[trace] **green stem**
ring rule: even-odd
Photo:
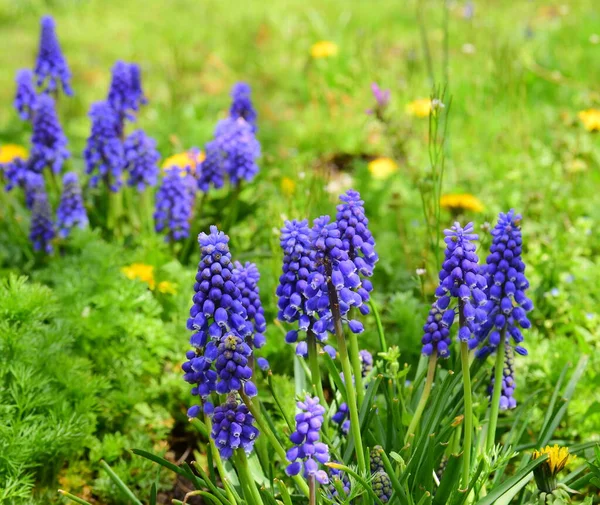
[[[357,393],[357,405],[360,410],[364,399],[364,388],[362,378],[362,367],[360,357],[358,341],[357,335],[352,332],[349,333],[350,349],[350,357],[354,375],[354,382]]]
[[[249,493],[252,497],[246,497],[247,500],[258,505],[262,505],[263,502],[253,477],[250,471],[247,458],[244,449],[236,449],[237,463],[236,468],[241,473],[240,477],[247,484]]]
[[[343,331],[339,302],[336,289],[331,280],[331,264],[326,263],[327,282],[330,305],[333,318],[342,368],[344,378],[350,417],[350,427],[354,442],[358,467],[361,475],[366,475],[366,463],[360,428],[360,424],[356,393],[353,381],[352,370]]]
[[[486,451],[488,452],[493,448],[495,441],[497,423],[499,411],[499,407],[501,395],[504,364],[505,342],[506,326],[502,331],[499,345],[498,345],[496,358],[493,395],[491,401],[489,422],[487,436]]]
[[[154,216],[151,198],[152,191],[150,187],[146,187],[141,194],[141,204],[142,208],[141,211],[143,218],[142,218],[146,225],[146,229],[149,234],[152,234],[154,230]]]
[[[318,361],[318,351],[316,342],[316,338],[313,332],[309,329],[307,336],[308,355],[312,384],[316,391],[322,406],[326,409],[327,404],[325,400],[320,369]]]
[[[426,380],[421,397],[407,431],[405,438],[405,444],[410,442],[410,439],[414,434],[423,412],[430,394],[435,374],[437,359],[437,352],[436,349],[430,357]]]
[[[471,451],[473,428],[472,395],[469,356],[468,342],[461,341],[460,345],[461,361],[463,376],[464,399],[465,421],[463,456],[463,462],[462,481],[463,489],[467,489],[469,485],[470,473]]]
[[[385,338],[384,329],[382,324],[380,315],[376,305],[373,299],[371,297],[369,304],[375,318],[381,350],[383,352],[388,351],[387,343]]]
[[[287,461],[286,452],[285,450],[277,438],[263,418],[260,412],[256,408],[249,397],[245,393],[241,392],[240,395],[242,399],[254,417],[262,433],[268,438],[276,453],[279,455],[283,462]],[[298,475],[292,477],[304,495],[309,496],[309,491],[308,486],[302,477]]]
[[[215,464],[220,477],[226,492],[228,498],[232,505],[236,505],[238,503],[235,497],[232,492],[230,483],[223,465],[223,463],[218,450],[215,443],[214,439],[209,435],[208,437],[213,458]],[[212,431],[212,423],[209,415],[205,415],[205,421],[206,427],[209,433]]]

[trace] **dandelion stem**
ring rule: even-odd
[[[502,383],[504,363],[505,342],[506,326],[505,326],[501,334],[500,342],[496,351],[497,353],[496,357],[493,394],[490,407],[490,413],[487,436],[486,451],[488,452],[493,448],[495,441],[497,423],[499,411],[499,407],[502,387]]]
[[[437,359],[437,350],[434,350],[432,355],[430,356],[428,370],[426,380],[422,394],[406,434],[405,439],[405,444],[410,442],[410,439],[414,434],[423,412],[430,394],[435,374]]]
[[[353,381],[352,372],[348,351],[343,331],[339,302],[336,289],[331,280],[332,267],[330,263],[326,263],[325,268],[326,268],[328,292],[331,309],[338,346],[346,390],[350,416],[350,427],[354,442],[358,466],[360,473],[364,475],[366,472],[366,464],[361,435],[359,416],[356,397],[356,393]]]

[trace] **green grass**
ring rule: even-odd
[[[350,159],[343,168],[352,174],[354,185],[364,197],[381,259],[375,277],[375,294],[391,344],[401,345],[402,359],[415,364],[419,353],[420,328],[429,299],[423,297],[414,270],[426,264],[429,270],[424,292],[431,294],[436,274],[429,260],[418,185],[428,182],[428,121],[406,115],[405,104],[430,95],[434,86],[429,76],[417,15],[420,4],[437,86],[444,86],[451,103],[443,193],[471,192],[486,205],[483,213],[460,216],[465,220],[494,223],[497,213],[513,207],[524,215],[525,254],[536,310],[532,315],[534,329],[526,336],[531,357],[517,360],[519,400],[539,386],[550,392],[564,364],[583,352],[594,356],[582,383],[587,395],[573,400],[573,422],[560,426],[568,436],[583,438],[598,431],[600,408],[598,365],[600,282],[600,205],[600,134],[587,132],[576,116],[579,110],[600,106],[600,45],[590,42],[600,26],[600,14],[593,0],[563,2],[569,8],[534,2],[476,1],[474,19],[462,18],[463,2],[449,2],[445,51],[445,12],[441,1],[330,1],[304,0],[249,2],[184,0],[156,1],[0,0],[0,143],[28,144],[29,130],[12,109],[15,71],[34,64],[40,15],[50,13],[56,18],[61,45],[72,70],[75,98],[60,98],[59,111],[74,156],[68,165],[83,174],[82,152],[90,125],[86,115],[91,103],[105,98],[112,64],[119,59],[138,62],[142,67],[144,87],[150,102],[140,113],[138,124],[156,139],[163,157],[195,145],[201,147],[210,139],[216,121],[228,114],[230,85],[241,79],[251,84],[259,119],[259,137],[263,151],[260,176],[244,190],[242,218],[229,230],[236,259],[257,261],[262,274],[261,289],[269,323],[276,317],[275,288],[280,269],[277,233],[283,218],[313,218],[322,213],[332,213],[337,194],[329,195],[323,188],[339,174],[332,160]],[[164,359],[179,342],[182,358],[186,347],[185,319],[194,265],[182,269],[156,240],[142,239],[128,253],[114,252],[114,269],[131,260],[157,264],[176,277],[180,294],[152,317],[165,319],[168,336],[156,359]],[[396,175],[384,182],[370,178],[365,159],[392,155],[391,139],[365,110],[372,106],[370,82],[392,89],[391,115],[401,126],[406,155]],[[74,266],[59,259],[41,269],[14,255],[14,228],[0,232],[3,269],[29,272],[55,288],[73,313],[80,308],[66,281],[56,282],[65,269],[77,276]],[[291,373],[291,349],[283,345],[281,329],[270,323],[266,352],[278,373]],[[328,39],[339,45],[338,57],[315,61],[308,56],[312,43]],[[92,456],[105,457],[113,444],[120,455],[128,443],[117,436],[89,447]],[[212,194],[209,217],[222,224],[217,202],[227,203],[227,189]],[[377,336],[374,320],[369,319],[361,343],[374,349]],[[280,188],[283,176],[296,181],[295,195],[287,197]],[[207,227],[207,219],[193,224],[194,234]],[[128,404],[113,391],[109,402]],[[443,213],[441,227],[451,224],[451,214]],[[159,373],[159,364],[148,364],[150,373]],[[119,424],[134,433],[130,420]],[[129,381],[118,374],[105,380]],[[97,368],[111,373],[104,361]],[[164,401],[156,391],[151,401]]]

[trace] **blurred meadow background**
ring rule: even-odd
[[[437,280],[438,232],[457,219],[474,222],[485,250],[498,213],[513,208],[523,215],[524,252],[535,307],[528,339],[530,357],[517,359],[518,402],[538,392],[534,425],[542,422],[547,402],[565,364],[586,353],[591,359],[558,433],[568,439],[589,440],[600,435],[600,132],[600,9],[594,0],[497,2],[492,0],[329,1],[301,0],[251,2],[107,0],[0,1],[0,163],[9,143],[29,148],[30,127],[13,109],[16,71],[34,64],[42,15],[53,15],[61,45],[72,72],[73,98],[60,97],[57,108],[72,154],[66,165],[85,181],[83,152],[90,129],[89,106],[105,97],[113,64],[119,59],[139,63],[148,104],[141,109],[135,124],[156,140],[162,160],[193,147],[204,149],[218,120],[228,116],[231,87],[240,80],[251,85],[262,152],[257,179],[241,188],[235,219],[229,218],[233,197],[229,187],[209,192],[203,214],[191,220],[193,237],[213,223],[228,227],[234,259],[256,261],[261,273],[260,289],[267,320],[267,344],[263,353],[271,362],[276,386],[293,397],[293,347],[285,345],[274,294],[281,268],[279,232],[285,218],[310,219],[332,211],[340,193],[353,186],[362,194],[380,259],[373,296],[381,312],[389,344],[399,346],[402,362],[415,367],[419,359],[421,330]],[[98,503],[126,503],[97,463],[105,459],[132,488],[145,489],[156,477],[158,469],[128,452],[135,447],[159,452],[176,462],[197,448],[186,418],[188,391],[179,371],[189,337],[185,329],[197,259],[164,242],[161,236],[125,227],[120,233],[100,227],[76,233],[62,252],[45,259],[33,254],[27,240],[28,219],[14,193],[1,193],[0,221],[0,503],[58,503],[58,486]],[[383,121],[370,111],[376,106],[371,83],[391,92]],[[444,105],[444,123],[435,135],[429,115],[432,95]],[[162,502],[183,492],[169,476],[160,474]],[[376,321],[367,317],[361,345],[377,349]],[[134,213],[135,201],[125,206]]]

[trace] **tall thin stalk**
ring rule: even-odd
[[[245,496],[247,501],[257,505],[262,505],[263,502],[253,477],[250,471],[247,458],[244,449],[236,449],[236,468],[240,474],[240,480],[243,480],[247,487],[250,496]]]
[[[469,485],[471,456],[472,450],[473,421],[472,402],[472,393],[470,371],[469,352],[468,343],[461,341],[460,345],[461,361],[463,376],[464,402],[465,418],[464,426],[465,424],[463,451],[463,460],[462,481],[463,489],[467,489]]]
[[[405,439],[405,444],[410,442],[410,439],[415,432],[429,397],[434,379],[437,361],[437,350],[434,350],[433,354],[430,356],[428,370],[426,380],[422,394],[406,434]]]
[[[312,329],[308,329],[307,336],[308,357],[311,376],[311,381],[320,400],[322,406],[326,408],[327,405],[325,400],[320,369],[318,361],[318,351],[316,341],[316,337]]]
[[[325,268],[327,277],[328,295],[335,329],[347,396],[350,418],[350,427],[354,442],[358,466],[360,473],[364,475],[366,472],[366,463],[360,428],[359,414],[357,403],[357,398],[352,375],[352,369],[343,330],[338,296],[337,291],[331,279],[332,269],[332,265],[326,261]]]
[[[489,422],[487,435],[486,450],[488,452],[494,447],[496,432],[502,386],[504,362],[506,326],[502,329],[500,342],[496,351],[497,353],[496,357],[493,394],[491,401]]]

